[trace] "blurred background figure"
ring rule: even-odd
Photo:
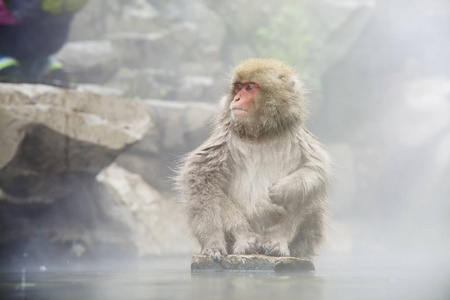
[[[85,5],[88,0],[66,0],[62,1],[48,0],[0,0],[0,81],[25,82],[39,82],[58,85],[68,85],[68,80],[61,63],[51,58],[51,55],[59,50],[67,40],[69,30],[73,15]]]

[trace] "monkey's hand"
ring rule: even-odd
[[[261,254],[263,254],[271,256],[290,256],[290,251],[287,242],[276,239],[267,238],[262,245],[263,250],[265,251]]]
[[[261,253],[262,249],[261,243],[260,240],[261,240],[260,236],[254,233],[245,233],[247,234],[242,234],[238,236],[236,236],[236,240],[235,243],[233,247],[233,254],[256,254]]]
[[[272,184],[268,189],[269,196],[271,200],[274,204],[281,205],[285,204],[287,202],[288,196],[288,187],[285,183],[283,179]]]

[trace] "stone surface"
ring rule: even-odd
[[[115,0],[98,0],[94,1],[88,1],[88,3],[81,11],[76,14],[71,27],[70,40],[101,40],[108,37],[112,34],[120,32],[134,32],[147,33],[151,31],[156,31],[165,28],[167,25],[156,10],[145,0],[133,0],[129,1]]]
[[[40,85],[28,85],[0,84],[0,91],[0,170],[0,188],[11,197],[33,202],[40,201],[48,202],[54,200],[60,193],[65,194],[64,184],[69,173],[80,172],[94,175],[112,162],[117,155],[128,146],[142,138],[152,125],[150,117],[143,106],[138,102],[86,91],[66,90]]]
[[[138,69],[146,67],[149,68],[158,68],[175,69],[177,65],[178,60],[173,54],[170,46],[171,42],[170,37],[167,32],[161,31],[163,32],[149,33],[126,32],[113,34],[110,38],[115,50],[119,55],[122,65],[131,68]]]
[[[138,70],[126,68],[121,68],[107,84],[109,86],[120,90],[124,94],[129,97],[137,97],[143,99],[157,99],[173,101],[174,100],[186,102],[205,102],[216,103],[220,96],[222,84],[219,88],[217,81],[211,76],[182,76],[173,71],[164,69],[155,69],[147,68]]]
[[[200,1],[164,1],[159,4],[159,8],[163,17],[169,21],[170,49],[182,62],[191,61],[195,61],[203,66],[204,74],[212,74],[208,72],[211,68],[211,64],[220,60],[221,52],[226,36],[227,29],[222,17],[213,10],[209,8]]]
[[[109,210],[118,224],[124,224],[129,230],[130,243],[135,247],[139,256],[159,254],[170,254],[174,253],[187,252],[194,249],[194,243],[188,238],[187,229],[188,228],[186,216],[183,212],[181,205],[173,199],[167,198],[143,180],[141,176],[132,173],[114,163],[105,169],[97,176],[97,180],[103,183],[115,195],[113,204],[114,210]]]
[[[117,212],[120,208],[113,200],[115,195],[108,191],[103,184],[97,182],[92,174],[74,172],[63,174],[52,174],[53,183],[47,176],[42,176],[40,183],[44,183],[38,193],[33,193],[27,198],[16,194],[14,198],[9,194],[0,195],[0,248],[2,252],[0,260],[13,261],[20,258],[23,253],[28,253],[30,259],[36,259],[52,261],[63,258],[75,258],[87,255],[100,255],[119,253],[136,253],[135,246],[131,238],[131,230],[123,221],[119,221]],[[27,190],[31,180],[23,180],[19,183]]]
[[[193,150],[205,140],[209,133],[210,127],[210,123],[218,108],[214,105],[206,103],[195,103],[197,102],[186,103],[171,101],[145,100],[143,102],[155,125],[154,129],[149,130],[141,140],[129,148],[117,158],[116,162],[126,169],[134,173],[141,175],[144,180],[163,193],[169,192],[173,192],[172,183],[171,179],[175,174],[173,170],[177,168],[177,162],[188,152]]]
[[[64,68],[77,83],[93,83],[100,84],[104,83],[114,75],[119,68],[119,56],[113,47],[111,42],[106,40],[99,41],[82,41],[66,43],[64,46],[54,57],[63,64]]]
[[[202,271],[258,271],[281,272],[302,272],[315,271],[314,263],[310,260],[292,257],[277,257],[261,255],[230,255],[223,257],[219,263],[215,261],[210,257],[205,255],[193,254],[191,261],[191,270],[195,272]]]
[[[180,77],[175,72],[163,69],[150,69],[152,68],[139,69],[121,68],[108,83],[108,86],[119,88],[127,97],[136,97],[146,99],[168,99],[172,100],[176,99],[177,91],[177,87],[180,86]]]
[[[180,242],[178,249],[190,244],[181,238],[186,235],[177,227],[169,224],[181,224],[180,210],[174,202],[164,199],[139,177],[114,166],[106,170],[96,179],[97,174],[113,162],[117,155],[144,136],[153,126],[150,115],[142,103],[113,96],[110,92],[102,94],[100,88],[82,86],[77,90],[65,90],[49,86],[18,84],[0,84],[0,245],[3,259],[14,260],[18,253],[27,252],[31,256],[49,259],[53,257],[81,257],[87,255],[110,255],[114,254],[143,255],[160,253],[169,249],[168,244],[175,240]]]
[[[319,75],[341,59],[350,49],[372,17],[375,3],[373,0],[356,1],[302,1],[284,4],[243,0],[232,0],[226,5],[217,5],[216,1],[206,0],[187,1],[183,0],[160,1],[156,0],[133,0],[129,1],[109,0],[90,1],[75,17],[71,29],[70,41],[91,40],[110,40],[123,68],[139,69],[158,68],[171,71],[181,76],[206,76],[213,77],[215,81],[220,80],[232,65],[245,58],[264,55],[275,56],[298,64],[295,50],[293,56],[284,52],[266,53],[260,49],[270,48],[270,45],[259,47],[255,41],[262,36],[273,36],[274,40],[266,42],[272,44],[277,39],[283,43],[283,39],[291,39],[289,27],[306,27],[303,33],[291,38],[314,37],[313,51],[307,61]],[[145,98],[157,97],[167,99],[180,90],[179,85],[172,85],[171,80],[159,82],[155,85],[150,82],[147,89],[144,85],[137,84],[139,93],[130,95]],[[87,73],[82,82],[101,79]],[[252,17],[248,18],[246,11],[241,7],[252,7]],[[292,16],[293,12],[303,17]],[[148,93],[142,94],[145,89]]]

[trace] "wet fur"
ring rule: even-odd
[[[233,119],[228,106],[234,97],[232,92],[222,99],[222,109],[211,135],[203,144],[186,157],[177,177],[177,183],[185,203],[192,232],[201,244],[203,253],[217,259],[229,253],[241,254],[260,253],[269,255],[305,257],[310,258],[315,254],[322,239],[325,224],[328,177],[328,156],[318,141],[307,130],[303,124],[306,112],[301,83],[289,67],[276,60],[252,59],[244,62],[236,68],[231,82],[252,80],[261,85],[259,103],[261,107],[260,114],[252,118]]]

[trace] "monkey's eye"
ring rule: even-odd
[[[234,86],[234,93],[236,94],[243,88],[243,84],[239,83],[235,83]]]
[[[245,89],[248,91],[251,91],[255,88],[256,84],[254,83],[248,83],[245,85]]]

